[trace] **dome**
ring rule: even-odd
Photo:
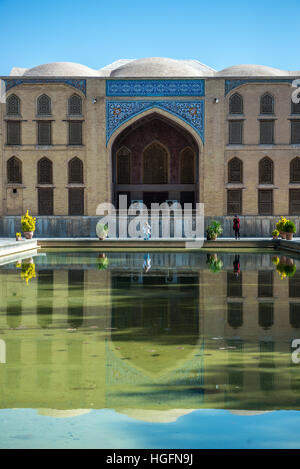
[[[133,78],[138,77],[191,77],[208,76],[212,74],[212,69],[196,61],[183,61],[166,58],[145,58],[132,61],[117,68],[112,71],[110,77],[129,77]]]
[[[284,71],[274,68],[266,66],[258,65],[251,65],[245,64],[247,65],[237,65],[226,68],[218,72],[217,76],[226,77],[231,77],[235,76],[239,77],[260,76],[267,76],[265,77],[274,76],[282,76],[289,75],[289,72]]]
[[[23,76],[41,77],[49,76],[47,77],[58,77],[56,76],[68,77],[70,76],[79,77],[98,76],[99,74],[97,71],[83,65],[75,63],[67,62],[55,62],[53,63],[40,65],[30,69],[28,69],[24,72]]]
[[[137,59],[120,59],[110,64],[105,66],[102,68],[98,70],[99,76],[109,77],[110,76],[112,71]]]

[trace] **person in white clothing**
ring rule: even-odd
[[[151,231],[151,227],[148,222],[144,222],[143,228],[144,236],[144,240],[148,240],[150,239]]]

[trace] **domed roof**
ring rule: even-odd
[[[226,76],[230,77],[235,76],[243,77],[254,76],[282,76],[289,75],[289,72],[284,71],[274,68],[266,66],[260,65],[244,64],[246,65],[237,65],[226,68],[218,72],[217,76],[225,77]]]
[[[213,73],[212,69],[196,61],[183,61],[166,58],[146,58],[134,60],[111,71],[111,77],[132,77],[130,78],[139,77],[186,77],[209,76]]]
[[[96,71],[86,66],[80,64],[68,62],[53,62],[55,63],[44,64],[28,69],[24,72],[23,76],[31,76],[37,77],[46,76],[50,77],[55,76],[60,76],[64,77],[73,76],[81,77],[92,76],[97,76],[100,74]]]

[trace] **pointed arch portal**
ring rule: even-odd
[[[128,206],[134,200],[142,201],[149,207],[154,202],[161,203],[167,200],[177,201],[181,203],[192,203],[194,207],[199,198],[198,194],[199,180],[199,147],[191,133],[170,118],[154,112],[137,120],[123,130],[117,137],[112,146],[112,167],[113,201],[117,207],[120,195],[127,195]],[[130,157],[122,159],[122,174],[126,175],[127,184],[120,176],[120,155],[124,153],[124,148]],[[186,155],[190,164],[186,164]]]

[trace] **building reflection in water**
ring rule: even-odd
[[[99,258],[93,253],[75,254],[71,253],[47,254],[47,261],[36,259],[37,277],[26,287],[12,267],[3,267],[0,272],[1,300],[0,329],[5,332],[7,355],[6,365],[0,365],[0,380],[2,387],[2,407],[87,408],[91,407],[179,409],[196,408],[200,406],[228,408],[300,408],[297,396],[300,386],[299,368],[291,363],[290,341],[300,335],[300,274],[299,261],[294,260],[298,270],[292,277],[283,279],[276,273],[269,254],[239,255],[238,275],[234,266],[236,255],[219,253],[209,259],[220,262],[221,268],[212,269],[205,253],[192,253],[151,253],[151,270],[143,271],[144,253],[108,253],[105,268],[99,269]]]
[[[38,288],[37,295],[37,320],[38,324],[41,328],[45,328],[49,327],[52,323],[53,319],[53,306],[54,284],[54,270],[40,270],[37,279]]]

